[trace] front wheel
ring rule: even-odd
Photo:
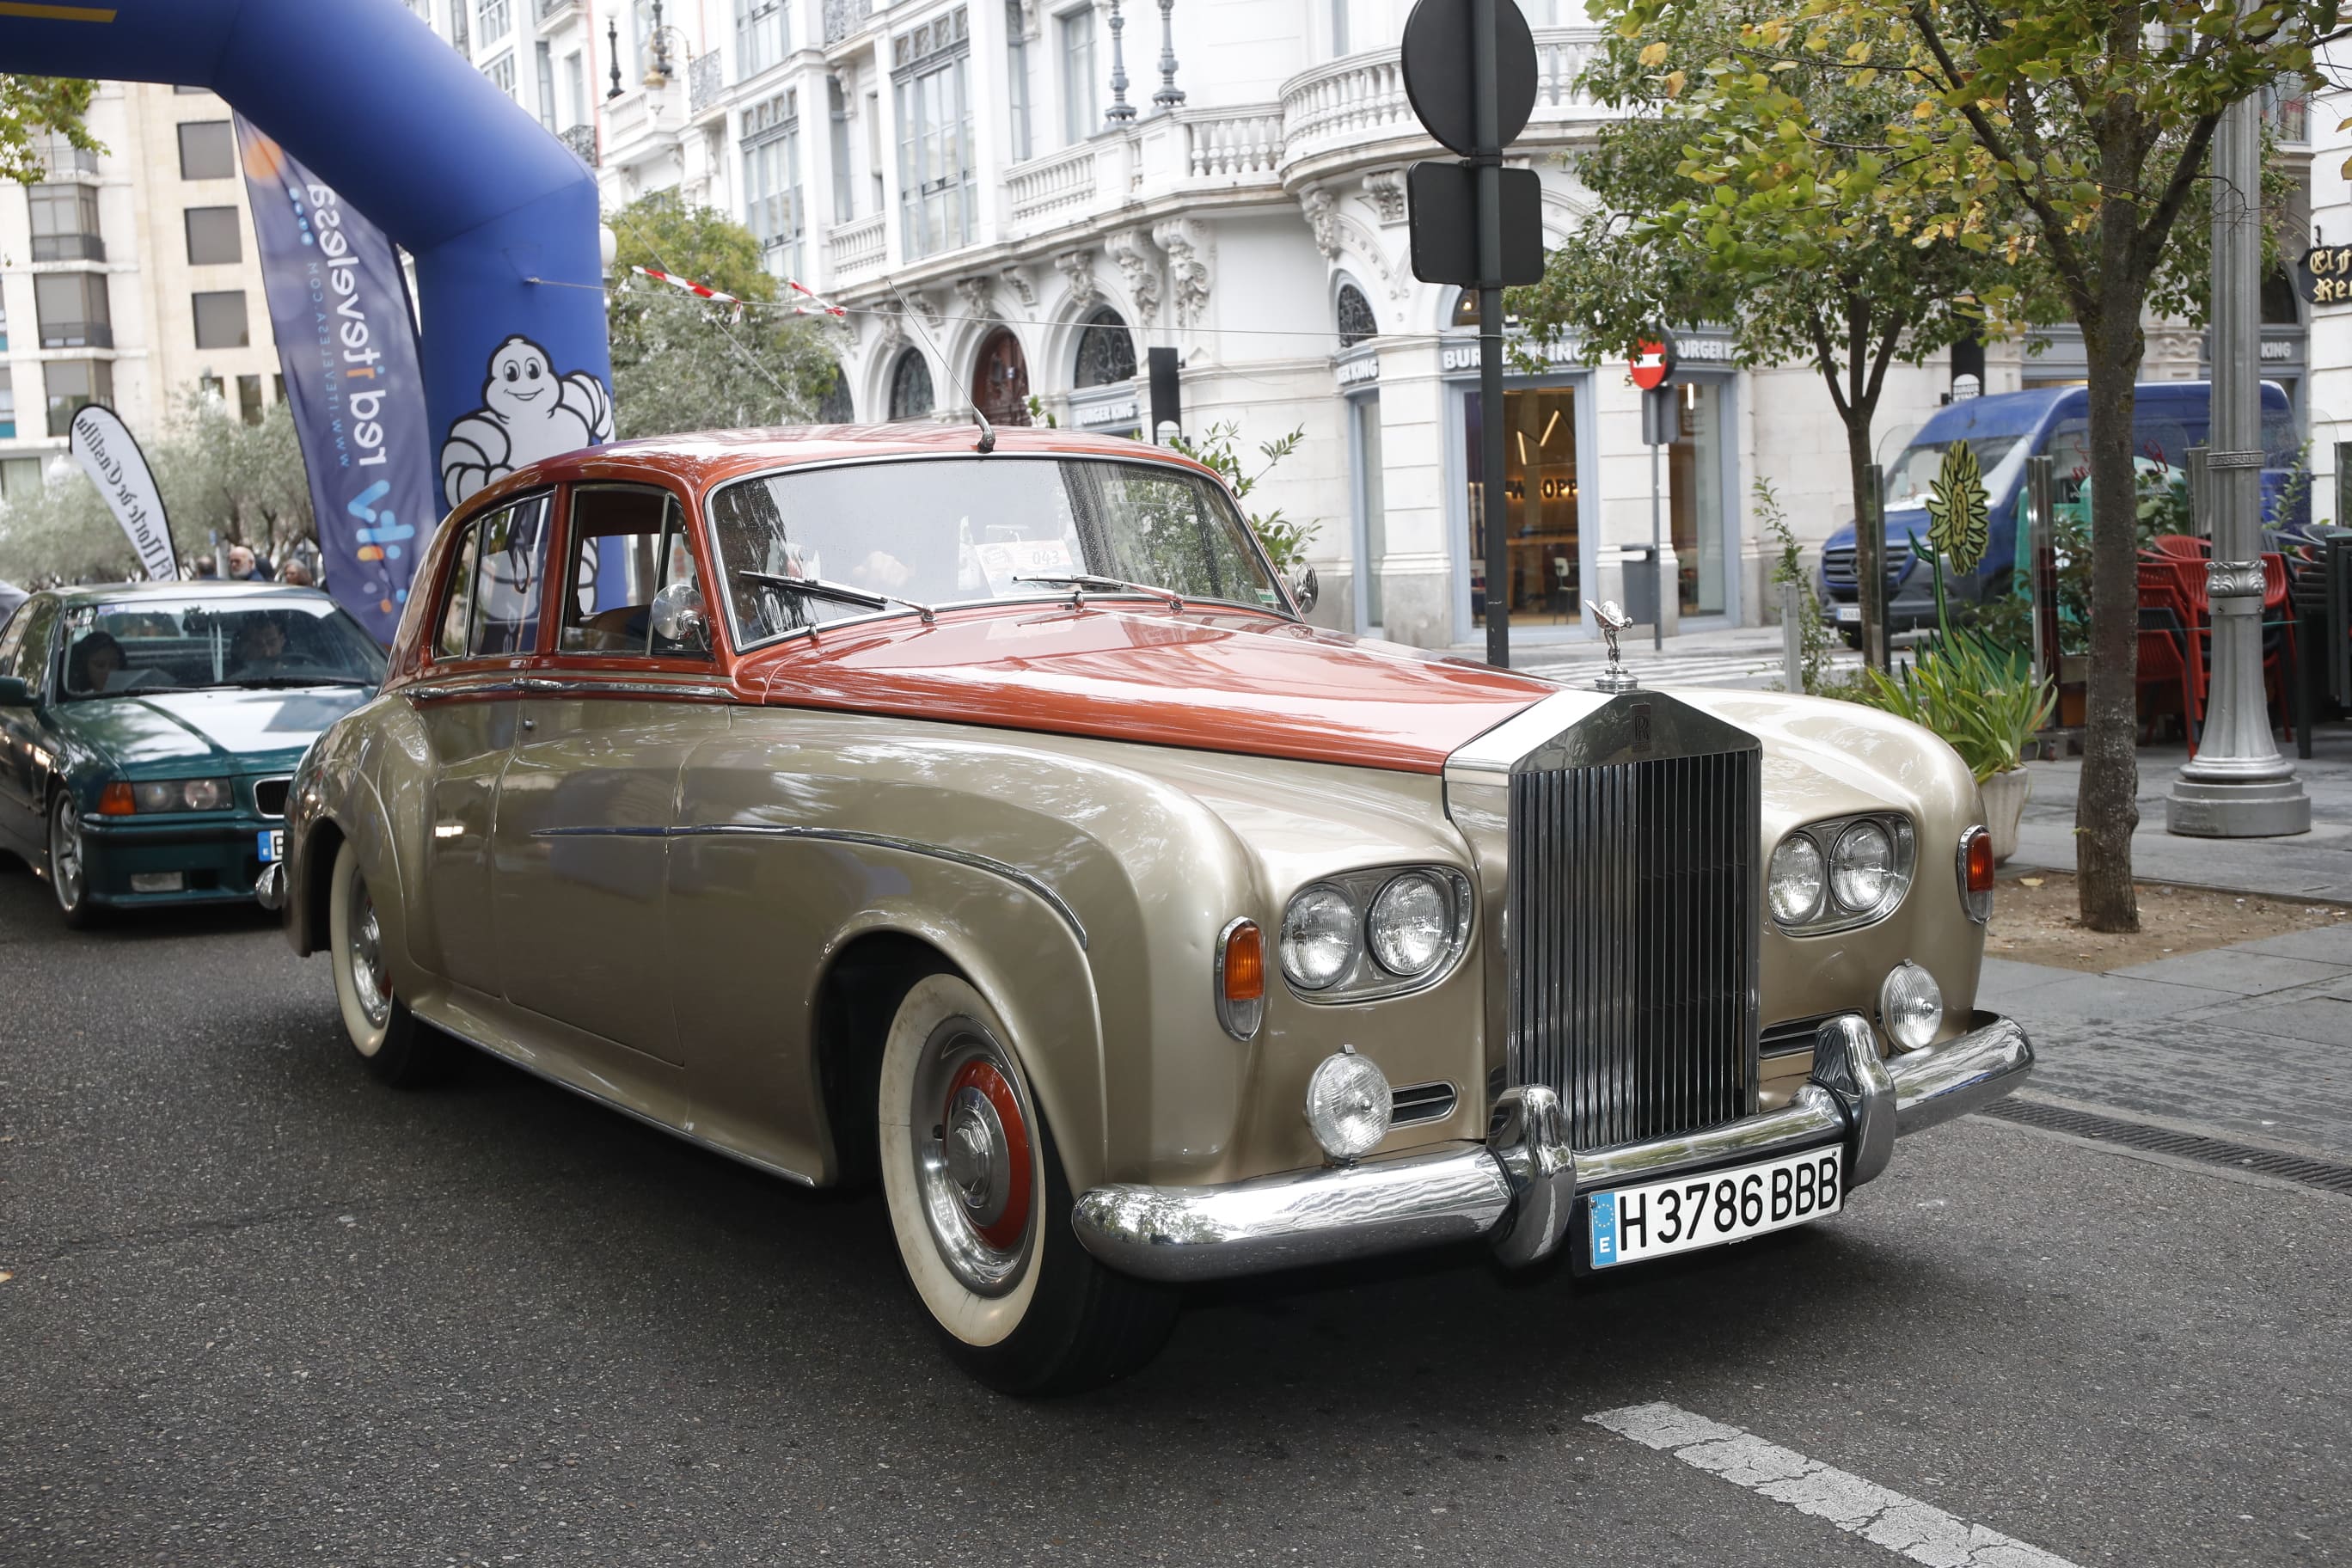
[[[445,1079],[456,1062],[456,1045],[420,1022],[397,996],[383,956],[381,922],[355,848],[347,841],[338,847],[330,886],[330,944],[339,1007],[348,1040],[368,1072],[383,1082],[400,1088],[422,1087]]]
[[[88,869],[79,809],[69,794],[61,791],[54,801],[50,816],[47,863],[51,891],[66,925],[83,930],[98,922],[101,910],[89,898]]]
[[[1177,1309],[1172,1293],[1106,1269],[1083,1249],[1069,1221],[1075,1204],[1050,1131],[1039,1113],[1005,1026],[982,996],[961,976],[937,972],[916,982],[900,1001],[885,1043],[877,1106],[880,1160],[888,1211],[907,1275],[943,1335],[949,1352],[970,1374],[1003,1393],[1031,1395],[1075,1392],[1118,1378],[1147,1363],[1165,1342]]]

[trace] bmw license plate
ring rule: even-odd
[[[1859,624],[1860,616],[1859,605],[1842,604],[1836,606],[1836,619],[1839,624]]]
[[[1834,1214],[1842,1207],[1842,1146],[1833,1146],[1693,1177],[1590,1194],[1591,1261],[1597,1268],[1669,1255],[1743,1239]]]
[[[284,829],[265,829],[257,831],[257,855],[264,864],[278,861],[283,858],[284,841]]]

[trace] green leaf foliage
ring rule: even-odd
[[[1953,747],[1979,782],[2021,764],[2023,745],[2046,724],[2056,697],[2054,686],[2033,679],[2029,661],[1974,633],[1947,626],[1916,661],[1892,675],[1867,669],[1864,702],[1925,726]]]
[[[108,150],[90,136],[83,121],[96,85],[92,81],[0,73],[0,173],[26,186],[48,179],[50,173],[40,144],[48,135],[61,136],[76,148],[100,153]]]

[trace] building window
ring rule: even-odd
[[[481,0],[479,6],[479,25],[478,35],[485,43],[493,42],[505,37],[511,30],[511,12],[510,0]],[[457,0],[461,6],[465,0]]]
[[[221,349],[249,346],[246,293],[241,289],[194,293],[194,346],[199,349]]]
[[[453,49],[464,58],[471,60],[470,22],[466,0],[452,0],[450,10],[450,40]]]
[[[32,494],[45,484],[41,461],[37,458],[16,458],[0,460],[0,496],[12,497]]]
[[[972,403],[992,424],[1020,426],[1030,424],[1028,410],[1029,384],[1024,352],[1011,329],[999,327],[983,342],[976,356],[971,392]]]
[[[567,128],[587,123],[589,119],[584,67],[583,54],[575,51],[565,57],[565,77]]]
[[[236,264],[242,261],[241,237],[237,207],[226,205],[185,208],[184,218],[188,261],[192,265]]]
[[[640,84],[647,72],[653,40],[652,0],[633,0],[630,9],[629,44],[631,50],[630,85]]]
[[[47,433],[58,438],[69,435],[72,417],[79,409],[93,403],[112,405],[111,365],[104,362],[68,361],[47,363],[43,366],[47,403]]]
[[[511,100],[516,100],[516,66],[513,50],[506,50],[483,67],[483,73],[499,89]]]
[[[797,91],[786,91],[746,111],[743,117],[746,224],[761,243],[763,263],[776,275],[789,279],[799,276],[800,247],[803,228],[798,173]]]
[[[283,404],[286,399],[286,386],[283,373],[272,373],[273,401]]]
[[[816,422],[822,424],[848,424],[855,421],[855,412],[846,375],[836,363],[833,381],[820,401],[816,413]]]
[[[968,90],[969,46],[966,12],[961,6],[898,37],[893,42],[898,118],[903,251],[909,259],[968,245],[975,200],[971,108]]]
[[[237,378],[240,416],[246,424],[257,426],[262,422],[264,412],[263,390],[261,375],[257,374],[240,374]]]
[[[113,347],[106,279],[102,272],[38,273],[34,279],[41,344],[42,348]]]
[[[1088,7],[1066,14],[1058,19],[1060,39],[1066,143],[1074,144],[1093,135],[1100,124],[1095,70],[1095,13]]]
[[[1335,58],[1349,53],[1349,0],[1330,0],[1330,21],[1332,38],[1332,55]]]
[[[1079,336],[1074,385],[1082,388],[1120,384],[1133,380],[1138,369],[1132,337],[1126,321],[1116,310],[1104,306],[1089,315]]]
[[[536,44],[537,98],[539,117],[544,128],[551,132],[557,129],[555,83],[551,46],[544,40]]]
[[[0,353],[5,353],[8,346],[6,316],[4,305],[0,305]]]
[[[735,37],[739,79],[750,78],[782,61],[790,49],[788,12],[780,0],[735,0]]]
[[[97,154],[89,150],[75,147],[66,136],[53,132],[33,139],[32,147],[41,165],[52,176],[70,173],[96,174],[98,170]]]
[[[892,371],[889,391],[889,418],[894,421],[916,419],[928,416],[934,407],[932,382],[928,364],[919,351],[910,348],[903,352]]]
[[[827,86],[832,182],[833,220],[835,224],[848,223],[855,216],[855,195],[851,167],[851,153],[847,100],[840,78],[828,76]]]
[[[199,391],[205,398],[215,401],[224,400],[224,380],[218,375],[206,374],[199,375],[198,384]]]
[[[1005,12],[1007,43],[1008,109],[1012,160],[1018,163],[1033,156],[1031,121],[1031,93],[1026,37],[1024,28],[1024,0],[1006,0]]]
[[[1340,286],[1336,303],[1336,315],[1341,348],[1348,348],[1377,336],[1379,331],[1373,311],[1362,292],[1352,282]]]
[[[0,439],[15,439],[16,435],[16,417],[12,373],[7,367],[0,366]]]
[[[31,259],[36,262],[68,260],[103,261],[106,253],[100,234],[97,190],[80,184],[36,184],[26,188],[31,231]]]
[[[237,170],[231,123],[226,120],[184,122],[177,127],[181,178],[190,180],[233,177]]]

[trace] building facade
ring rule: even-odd
[[[85,122],[105,153],[80,152],[57,137],[43,145],[47,178],[0,201],[0,497],[42,482],[48,465],[66,450],[72,413],[90,401],[111,405],[142,440],[154,440],[180,414],[186,395],[202,388],[256,422],[283,394],[228,106],[212,93],[150,84],[100,82]]]

